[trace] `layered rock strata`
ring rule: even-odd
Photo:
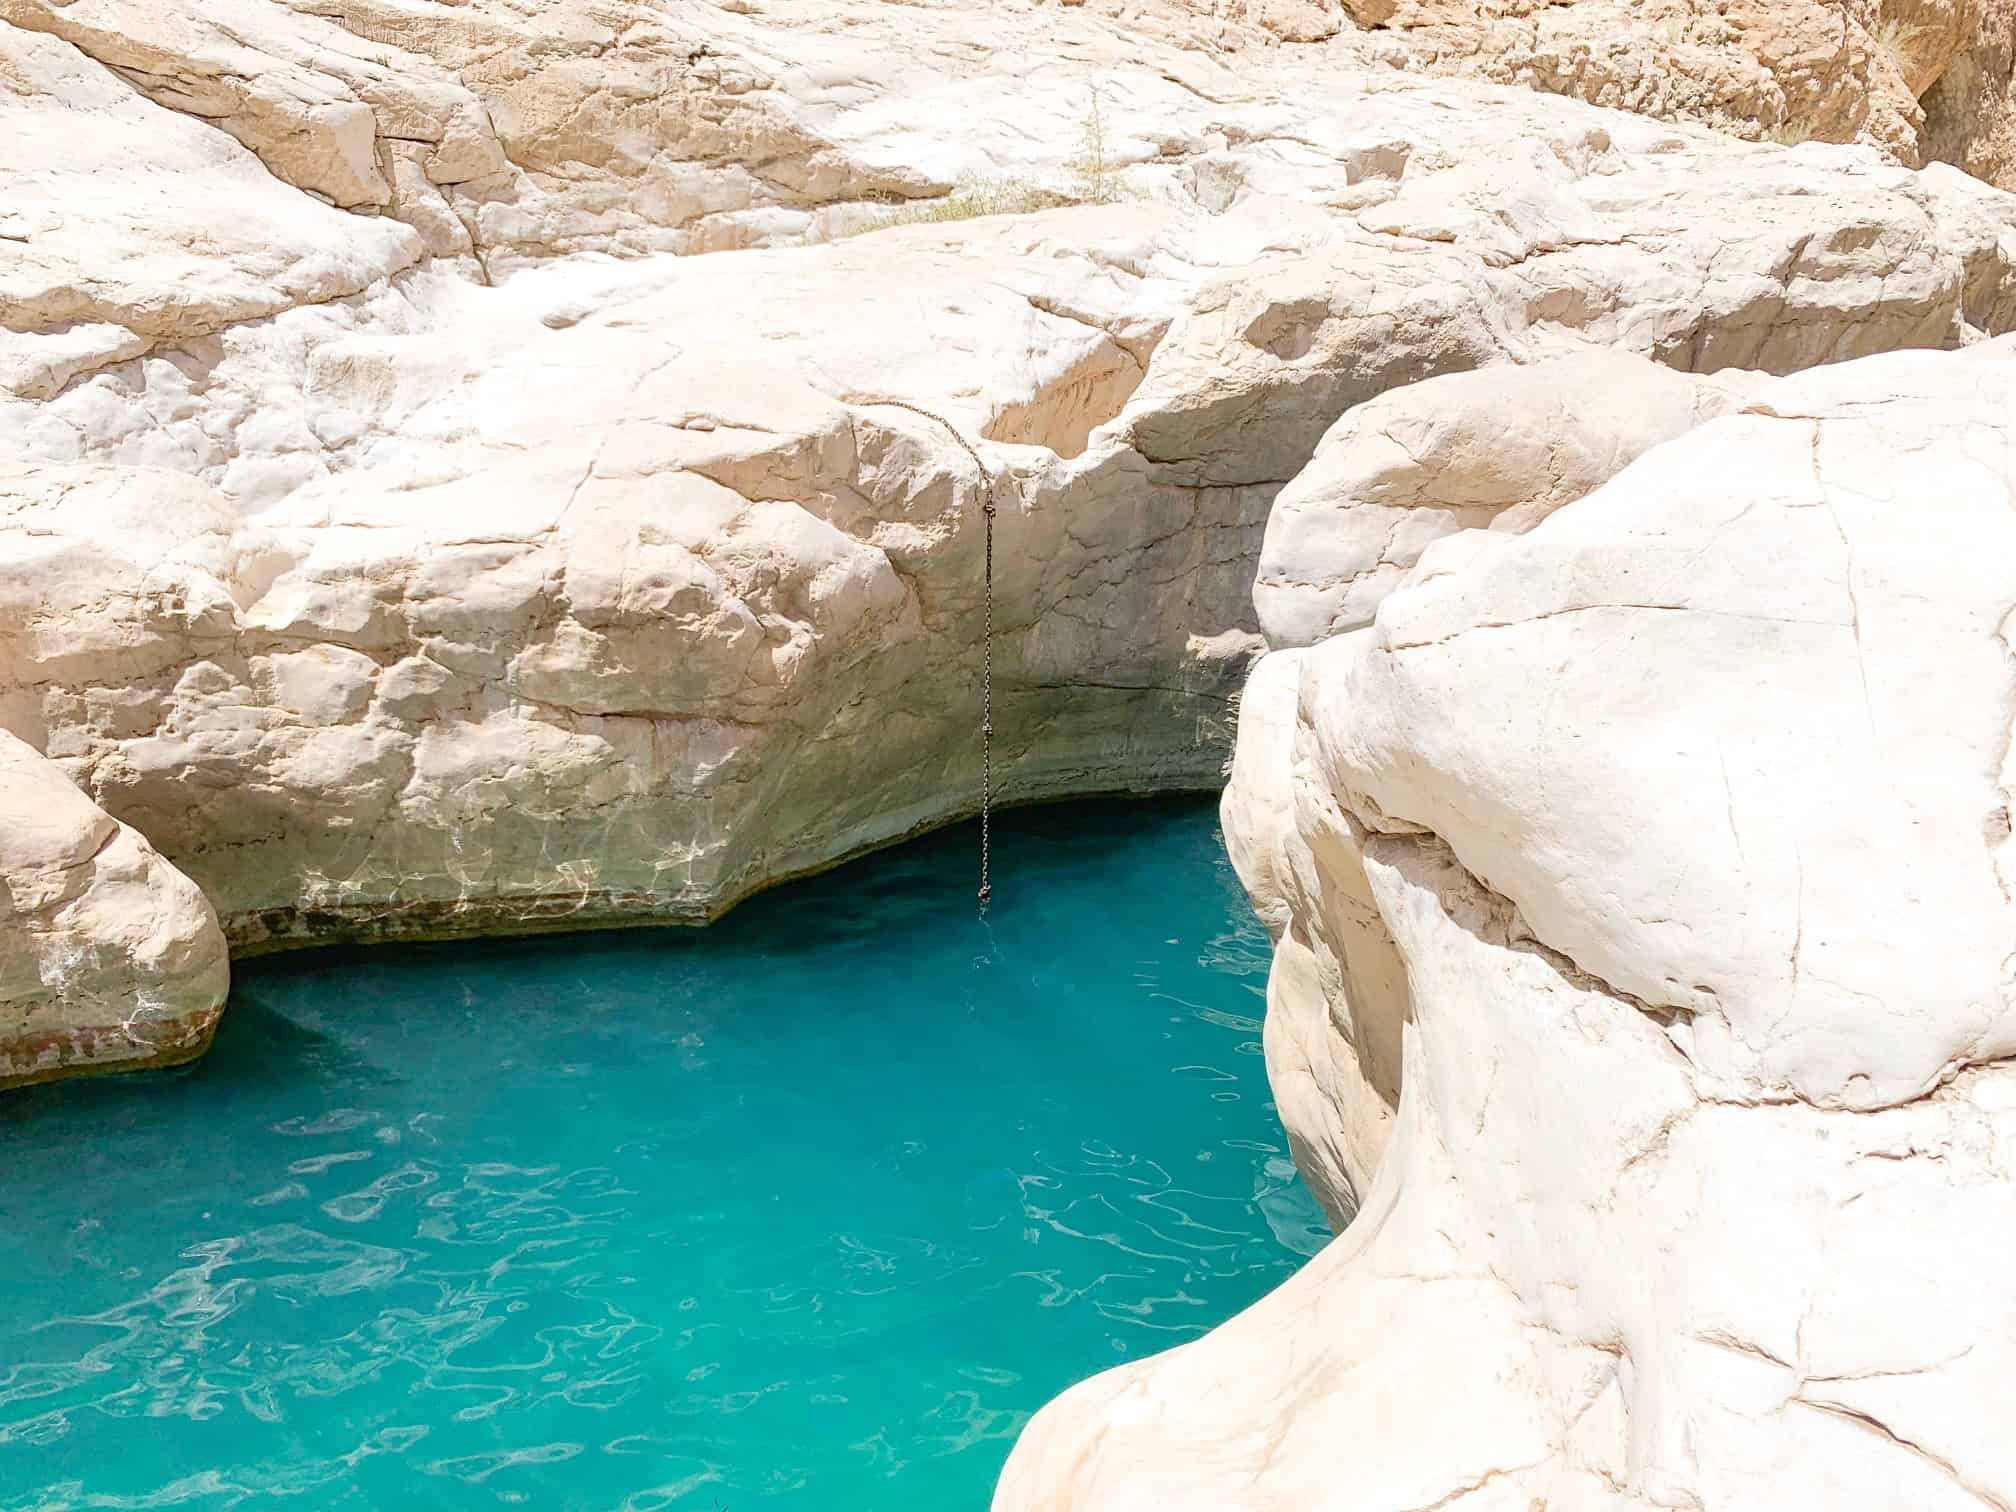
[[[2016,189],[2016,0],[1983,0],[1980,24],[1969,43],[1921,96],[1927,119],[1922,141],[1927,158],[1954,163],[1989,182]]]
[[[638,0],[563,0],[535,7],[498,0],[424,6],[408,0],[323,0],[311,6],[247,0],[0,0],[0,26],[55,40],[116,76],[120,90],[244,143],[277,179],[341,209],[405,221],[432,253],[487,278],[553,255],[581,251],[713,251],[790,241],[854,219],[862,206],[943,196],[964,179],[1054,169],[1044,136],[1076,129],[1089,112],[1073,63],[1114,82],[1107,101],[1115,164],[1137,160],[1135,68],[1148,47],[1168,75],[1216,102],[1266,93],[1287,72],[1311,78],[1430,72],[1533,89],[1752,138],[1865,142],[1912,166],[1937,158],[2005,174],[2000,118],[2009,96],[2005,0],[1549,0],[1119,0],[1027,5],[985,0],[893,9],[810,0],[667,5]],[[1024,130],[957,142],[943,131],[944,108],[1015,109]],[[1152,142],[1151,160],[1195,150],[1168,138]]]
[[[1438,376],[1624,354],[1674,394],[1668,428],[1746,391],[1734,368],[1784,371],[1903,346],[1965,346],[2016,324],[2016,204],[1950,168],[1910,173],[1861,148],[1766,148],[1517,90],[1418,81],[1224,33],[1171,10],[1119,25],[1088,10],[1031,13],[1046,48],[1003,56],[982,8],[730,11],[471,5],[163,6],[0,0],[0,115],[24,151],[0,172],[0,720],[205,890],[234,945],[710,917],[757,888],[972,810],[978,796],[982,498],[997,503],[996,763],[1004,800],[1215,784],[1230,736],[1231,696],[1262,641],[1249,590],[1269,507],[1348,410]],[[1665,432],[1629,426],[1530,498],[1458,501],[1525,519]],[[1002,207],[1017,213],[889,226],[887,220]],[[1324,514],[1312,477],[1292,514]]]
[[[1432,87],[1355,95],[1350,109],[1284,92],[1217,105],[1155,70],[1178,66],[1151,50],[1125,72],[1141,127],[1204,145],[1157,169],[1149,199],[883,231],[818,247],[707,258],[561,259],[487,287],[425,250],[399,220],[343,214],[261,172],[252,150],[212,127],[202,155],[152,163],[163,179],[266,185],[258,218],[208,229],[210,279],[179,300],[191,263],[132,253],[151,234],[113,204],[102,253],[61,241],[39,276],[89,277],[92,320],[147,352],[86,372],[74,297],[48,282],[13,335],[47,396],[0,407],[0,722],[38,747],[206,889],[235,943],[711,916],[755,888],[971,810],[977,796],[982,486],[998,501],[996,670],[1003,799],[1215,783],[1230,732],[1226,701],[1259,643],[1248,590],[1268,505],[1347,409],[1435,375],[1611,347],[1683,372],[1783,369],[1900,346],[1966,344],[2016,321],[2016,203],[1948,168],[1913,174],[1849,149],[1793,155],[1530,95]],[[44,69],[97,67],[52,33],[27,33],[26,53]],[[180,144],[112,117],[134,165]],[[987,483],[946,428],[918,404],[982,446]],[[128,89],[123,107],[189,123]]]

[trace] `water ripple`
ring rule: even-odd
[[[520,1506],[612,1512],[978,1508],[1013,1438],[1037,1404],[1088,1371],[1195,1336],[1284,1276],[1327,1237],[1274,1124],[1257,1052],[1268,944],[1223,864],[1207,807],[1041,810],[1000,824],[997,873],[1013,877],[982,935],[965,899],[969,836],[945,836],[757,901],[708,932],[304,955],[247,964],[211,1059],[187,1072],[18,1093],[0,1112],[11,1207],[0,1240],[0,1512],[308,1507],[343,1512]]]

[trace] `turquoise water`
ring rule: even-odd
[[[997,903],[985,928],[971,907],[973,831],[956,830],[759,897],[714,928],[311,953],[248,963],[209,1059],[184,1071],[62,1084],[0,1099],[0,1508],[537,1509],[858,1512],[981,1510],[1015,1433],[1035,1407],[1076,1378],[1192,1337],[1278,1284],[1327,1234],[1291,1167],[1267,1094],[1258,1046],[1267,945],[1227,867],[1208,803],[1029,810],[997,825]]]

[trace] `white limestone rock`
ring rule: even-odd
[[[449,93],[425,129],[382,74],[407,51],[507,43],[486,90],[536,52],[520,116],[486,105],[502,141],[552,129],[586,65],[529,21],[518,34],[479,3],[429,28],[386,31],[386,62],[312,36],[377,11],[364,4],[290,12],[267,27],[167,8],[122,28],[118,0],[12,0],[0,44],[52,59],[127,103],[68,126],[168,186],[188,172],[155,119],[206,133],[215,160],[304,211],[331,258],[400,248],[375,276],[233,311],[163,298],[181,266],[122,254],[155,236],[138,209],[69,187],[114,226],[104,270],[80,244],[64,265],[130,294],[96,327],[31,322],[18,336],[70,376],[0,407],[0,724],[34,743],[207,890],[234,942],[712,916],[755,888],[972,810],[978,798],[981,481],[932,410],[979,444],[997,493],[997,763],[1005,799],[1215,784],[1229,731],[1228,698],[1259,642],[1249,586],[1267,509],[1342,414],[1437,375],[1618,350],[1679,369],[1785,368],[1902,345],[1963,343],[2016,322],[2016,202],[1950,170],[1913,174],[1846,147],[1811,159],[1514,91],[1368,83],[1272,52],[1231,66],[1084,15],[1043,18],[1086,46],[1039,68],[1012,58],[932,74],[873,11],[847,46],[861,73],[816,113],[868,178],[919,164],[934,183],[993,170],[1065,185],[1081,174],[1078,99],[1103,98],[1112,173],[1147,198],[879,232],[815,247],[620,261],[573,247],[647,247],[587,222],[474,241],[494,284],[471,281],[463,254],[384,214],[342,214],[309,198],[321,100],[292,67],[372,95],[380,148],[456,141]],[[209,254],[220,276],[270,284],[268,231],[220,217]],[[736,17],[724,34],[804,49],[824,34]],[[900,24],[944,44],[973,14],[903,11]],[[795,73],[736,99],[827,99]],[[199,96],[247,147],[159,102]],[[1590,451],[1590,477],[1644,439],[1628,426]],[[728,172],[730,147],[698,134],[681,148]],[[451,205],[470,227],[527,199]],[[450,199],[480,182],[419,163]],[[1695,378],[1652,376],[1637,388],[1708,393]],[[239,46],[288,63],[251,71]]]
[[[1379,602],[1406,576],[1429,543],[1465,528],[1524,532],[1554,510],[1585,495],[1647,450],[1741,404],[1756,378],[1741,372],[1703,378],[1620,352],[1598,352],[1519,367],[1496,366],[1393,389],[1345,413],[1325,436],[1310,462],[1282,491],[1269,518],[1255,585],[1255,605],[1270,647],[1302,646],[1369,624]]]
[[[2016,324],[2016,201],[1949,169],[1914,174],[1852,147],[1790,153],[1518,91],[1362,75],[1288,48],[1222,55],[1076,9],[1028,17],[1055,52],[1002,51],[981,8],[702,13],[471,4],[420,15],[387,0],[296,7],[0,0],[7,100],[40,150],[0,164],[5,206],[75,205],[23,231],[37,282],[0,319],[28,374],[0,404],[0,717],[206,889],[235,943],[712,916],[752,889],[973,810],[979,792],[980,478],[933,411],[978,444],[997,495],[997,766],[1005,799],[1216,783],[1236,684],[1260,642],[1249,587],[1267,509],[1345,412],[1440,375],[1620,352],[1690,373],[1785,369],[1907,345],[1959,346]],[[655,254],[820,236],[976,179],[1113,201],[698,258]],[[1593,477],[1647,437],[1625,424],[1574,465]],[[1639,389],[1715,393],[1736,380],[1651,377]],[[1546,508],[1566,486],[1513,503],[1509,520]],[[204,223],[156,217],[157,189]]]
[[[441,332],[333,344],[317,353],[298,423],[269,433],[333,437],[356,466],[290,491],[287,451],[220,470],[240,502],[186,474],[104,463],[18,466],[0,484],[0,714],[178,856],[215,899],[235,940],[709,917],[758,886],[969,810],[978,796],[981,480],[946,431],[880,395],[920,394],[976,435],[1008,425],[1028,441],[988,447],[999,480],[997,703],[1003,796],[1211,783],[1225,742],[1200,738],[1199,717],[1221,709],[1259,643],[1240,604],[1271,488],[1161,483],[1126,445],[1083,440],[1094,417],[1123,405],[1139,366],[1103,327],[1045,311],[1023,295],[1070,304],[1084,263],[999,249],[986,285],[917,234],[890,235],[911,245],[909,277],[878,286],[873,244],[767,257],[761,278],[725,261],[525,276],[503,291],[454,284],[432,291]],[[968,355],[947,361],[940,326],[876,345],[853,335],[897,327],[921,299],[952,314]],[[768,360],[680,362],[682,344],[711,329],[756,338]],[[1153,283],[1112,318],[1121,340],[1152,344],[1160,294]],[[993,372],[992,412],[960,405]]]
[[[2016,1238],[2016,906],[2011,900],[2016,581],[2016,346],[1997,342],[1963,354],[1896,354],[1792,377],[1636,463],[1523,536],[1471,530],[1437,542],[1364,630],[1268,657],[1253,675],[1226,817],[1234,855],[1279,943],[1269,1002],[1268,1063],[1306,1175],[1337,1210],[1363,1195],[1358,1220],[1286,1286],[1200,1342],[1088,1381],[1038,1414],[1004,1473],[996,1508],[1605,1508],[1977,1509],[2016,1501],[2016,1451],[2000,1422],[2016,1307],[2002,1258]]]
[[[9,26],[0,7],[0,136],[9,146],[0,167],[0,402],[52,398],[79,374],[137,356],[164,341],[186,341],[229,325],[356,294],[419,260],[419,237],[396,222],[349,217],[273,179],[250,152],[197,119],[151,104],[115,75],[57,39]]]
[[[1417,29],[1338,33],[1322,47],[1257,47],[1268,17],[1198,28],[1188,3],[1133,5],[1118,22],[1084,7],[1040,6],[1016,15],[1018,47],[1000,48],[1001,11],[991,2],[881,8],[798,0],[758,9],[571,0],[530,8],[504,0],[416,8],[402,0],[164,0],[0,0],[0,88],[11,138],[32,147],[0,163],[0,236],[30,251],[29,320],[8,312],[4,376],[13,391],[37,398],[177,333],[195,338],[227,320],[348,298],[420,258],[482,282],[560,257],[732,251],[839,236],[914,206],[941,206],[959,186],[1125,203],[1163,197],[1210,215],[1257,194],[1323,207],[1345,236],[1358,216],[1381,234],[1486,245],[1502,266],[1559,261],[1536,293],[1598,322],[1639,259],[1615,221],[1644,219],[1643,241],[1737,239],[1711,294],[1636,283],[1640,320],[1681,325],[1659,339],[1724,343],[1680,365],[1789,367],[1896,345],[1872,327],[1831,352],[1810,351],[1768,302],[1779,280],[1838,282],[1837,296],[1875,306],[1879,327],[1920,321],[1918,340],[1945,340],[1957,312],[1979,329],[2001,328],[1911,263],[1978,263],[1979,231],[1940,211],[1921,236],[1907,205],[1925,198],[1909,177],[1858,186],[1880,209],[1878,244],[1840,243],[1841,192],[1879,160],[1869,151],[1759,147],[1512,90],[1419,80],[1386,67],[1398,45],[1410,64],[1489,72],[1622,106],[1754,130],[1784,107],[1870,100],[1872,43],[1853,20],[1846,49],[1809,47],[1827,7],[1802,3],[1795,27],[1753,13],[1725,36],[1693,24],[1677,52],[1656,24],[1623,26],[1612,0],[1548,7],[1543,29],[1508,19],[1475,28],[1448,6]],[[1708,182],[1776,181],[1761,212],[1667,218],[1643,170],[1666,167],[1682,203],[1707,199]],[[1945,56],[1967,18],[1926,0],[1926,59]],[[1588,38],[1619,36],[1601,60],[1631,74],[1628,88],[1603,84]],[[1511,330],[1561,317],[1514,299]],[[1463,47],[1405,50],[1455,25]],[[1785,58],[1783,80],[1746,53],[1751,46]],[[1448,206],[1457,179],[1475,199],[1462,215]],[[201,274],[172,253],[177,244],[200,249]],[[1877,263],[1905,276],[1889,284],[1862,278]],[[1259,344],[1294,345],[1293,322]]]
[[[49,761],[14,737],[0,731],[0,1089],[86,1071],[125,1070],[182,1063],[206,1049],[225,999],[229,971],[223,935],[204,896],[133,830],[100,811]]]

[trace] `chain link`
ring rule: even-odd
[[[994,632],[993,554],[996,510],[994,480],[978,453],[954,424],[940,414],[903,400],[889,398],[859,402],[901,408],[933,421],[945,429],[972,460],[981,482],[984,529],[984,598],[982,760],[980,875],[977,895],[983,917],[991,897],[991,856],[992,750],[994,730],[992,715],[992,647]]]

